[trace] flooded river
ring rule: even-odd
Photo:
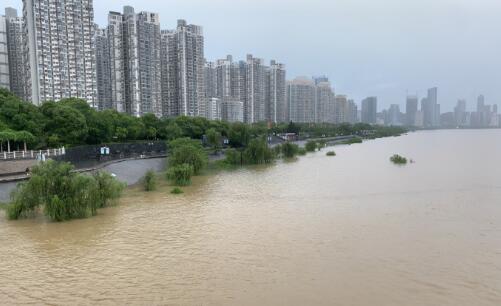
[[[43,218],[10,222],[0,217],[0,304],[58,304],[263,305],[501,305],[501,130],[460,130],[420,132],[401,137],[380,139],[349,146],[334,147],[337,157],[324,156],[327,150],[301,157],[296,162],[281,162],[268,167],[246,168],[197,178],[183,195],[175,196],[162,188],[154,193],[128,192],[117,207],[102,210],[97,217],[64,223],[48,223]],[[388,158],[395,153],[410,157],[416,162],[402,167],[391,164]]]

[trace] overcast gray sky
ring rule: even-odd
[[[474,108],[476,96],[483,93],[488,104],[501,104],[501,0],[171,0],[167,1],[151,0],[94,0],[95,21],[103,27],[109,10],[121,11],[124,5],[132,5],[137,10],[159,12],[163,29],[175,28],[176,20],[181,18],[204,27],[207,60],[213,60],[231,54],[238,59],[243,59],[247,53],[270,60],[275,59],[286,64],[289,79],[298,76],[327,75],[331,80],[337,94],[347,94],[359,102],[363,97],[373,95],[378,96],[380,109],[394,103],[401,105],[404,110],[406,92],[417,93],[422,97],[428,87],[439,86],[439,100],[443,111],[451,110],[459,98],[467,98],[469,108]],[[2,0],[0,6],[1,11],[6,6],[21,8],[21,0]]]

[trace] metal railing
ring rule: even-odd
[[[64,147],[60,148],[52,149],[38,150],[18,151],[14,151],[8,152],[6,151],[0,152],[0,161],[5,160],[12,160],[29,159],[33,159],[44,160],[47,158],[64,155],[67,153]]]

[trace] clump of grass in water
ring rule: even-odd
[[[390,159],[390,161],[394,163],[394,164],[403,165],[407,164],[407,159],[404,157],[397,154],[394,154]]]
[[[325,154],[328,156],[336,156],[336,153],[334,151],[330,151]]]
[[[184,193],[183,190],[178,187],[176,187],[171,190],[171,194],[180,194]]]

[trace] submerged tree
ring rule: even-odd
[[[75,173],[72,164],[56,162],[50,160],[34,167],[30,179],[26,182],[19,184],[11,196],[12,200],[7,209],[7,218],[12,219],[17,219],[31,215],[36,212],[39,207],[44,209],[45,214],[51,221],[63,221],[78,218],[83,218],[95,215],[98,208],[106,207],[121,195],[125,185],[114,178],[109,174],[104,172],[99,172],[92,176]]]

